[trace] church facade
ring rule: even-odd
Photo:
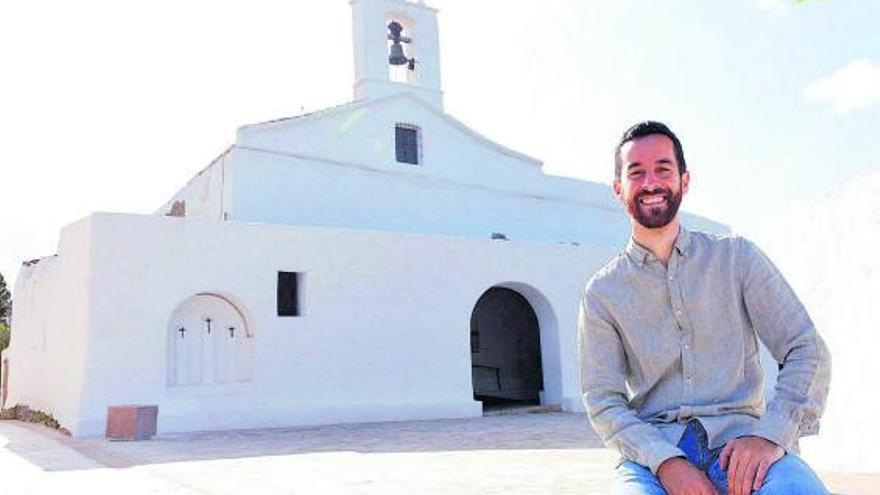
[[[540,404],[582,411],[577,350],[577,305],[583,282],[621,248],[628,238],[628,220],[607,186],[543,174],[541,162],[493,142],[444,112],[436,11],[420,2],[400,0],[352,0],[355,65],[354,99],[349,103],[301,116],[240,127],[234,144],[151,215],[96,213],[62,230],[57,254],[23,266],[16,285],[12,343],[5,356],[9,379],[3,390],[4,408],[19,404],[49,412],[76,436],[103,434],[108,407],[123,404],[158,405],[158,432],[479,416],[487,405]],[[693,228],[724,232],[724,226],[687,214],[684,222]]]

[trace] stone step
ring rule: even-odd
[[[484,409],[483,416],[500,416],[507,415],[530,414],[561,412],[563,411],[562,406],[557,404],[551,404],[547,405],[528,405],[524,406],[516,405],[487,410]]]

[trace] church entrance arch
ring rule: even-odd
[[[540,394],[544,387],[542,366],[541,335],[539,320],[531,304],[522,294],[509,288],[497,286],[489,289],[478,299],[471,314],[470,327],[473,389],[474,398],[483,402],[487,407],[521,404],[540,404]]]
[[[225,297],[214,294],[202,293],[188,298],[176,308],[171,317],[167,329],[168,354],[167,369],[169,386],[177,386],[217,384],[249,381],[252,375],[253,361],[253,337],[240,310]]]

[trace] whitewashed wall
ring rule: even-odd
[[[540,162],[490,142],[449,117],[406,94],[370,102],[360,102],[302,117],[242,127],[236,144],[220,164],[215,164],[201,176],[217,176],[222,165],[226,193],[221,195],[216,179],[211,184],[214,207],[186,211],[189,218],[219,218],[199,212],[224,210],[228,219],[279,224],[333,226],[488,238],[494,232],[506,234],[509,239],[557,243],[597,244],[617,248],[625,243],[629,234],[626,214],[605,185],[542,174]],[[399,122],[419,125],[423,141],[421,165],[396,163],[394,153],[394,125]],[[206,179],[198,178],[174,198],[202,197]],[[686,224],[713,231],[723,231],[727,228],[707,220],[688,216]]]
[[[89,272],[91,265],[91,221],[85,220],[68,226],[62,232],[57,256],[42,258],[38,263],[22,267],[16,282],[13,303],[12,334],[9,348],[3,358],[9,360],[9,393],[5,407],[21,404],[52,413],[63,425],[75,425],[79,418],[81,394],[87,384],[85,373],[89,344],[89,307],[92,290]]]
[[[230,149],[223,153],[195,176],[177,193],[157,210],[154,214],[163,215],[170,214],[174,204],[179,201],[185,203],[185,213],[187,217],[194,218],[217,220],[224,220],[224,214],[231,206],[230,192],[233,179],[228,165]]]
[[[880,471],[880,458],[876,454],[876,446],[880,444],[880,399],[876,391],[880,368],[877,352],[880,347],[880,333],[875,315],[880,298],[880,263],[875,253],[880,240],[880,173],[876,172],[849,184],[820,200],[796,205],[782,217],[768,242],[770,252],[802,299],[819,331],[830,348],[832,360],[832,381],[827,408],[818,437],[803,440],[803,451],[810,460],[824,469],[872,472]]]
[[[596,209],[580,204],[445,183],[415,176],[394,176],[318,162],[236,149],[235,158],[247,158],[247,167],[237,168],[235,220],[285,224],[322,225],[488,238],[493,232],[504,233],[509,239],[556,243],[587,242],[621,246],[627,237],[625,216],[620,208]]]
[[[316,157],[351,165],[400,174],[407,174],[521,192],[540,186],[540,161],[515,152],[490,141],[412,95],[404,93],[377,100],[355,102],[302,117],[246,126],[239,129],[236,145]],[[410,123],[422,129],[421,165],[400,164],[395,161],[394,127],[395,123]]]
[[[53,363],[53,374],[74,382],[71,393],[56,395],[55,390],[14,380],[16,375],[36,378],[45,361],[28,359],[19,342],[13,342],[11,402],[28,402],[51,412],[68,410],[58,418],[77,435],[103,434],[107,405],[130,403],[159,404],[159,431],[202,430],[301,424],[471,416],[481,414],[480,405],[472,399],[469,322],[474,303],[487,288],[500,285],[519,290],[533,304],[541,324],[545,390],[544,402],[580,409],[576,341],[577,302],[583,281],[614,253],[608,249],[347,230],[201,221],[155,216],[96,214],[78,225],[88,226],[66,236],[81,246],[90,246],[91,271],[81,300],[52,308],[54,298],[32,300],[32,311],[51,310],[60,321],[87,310],[79,325],[49,325],[47,339],[77,340],[67,358],[87,367],[84,374]],[[255,336],[254,378],[248,383],[185,387],[167,386],[167,325],[177,305],[201,291],[220,294],[238,304]],[[302,272],[302,317],[276,317],[276,275],[278,270]],[[79,281],[77,273],[53,273],[55,283],[70,285]],[[33,335],[35,326],[16,321],[16,335]],[[63,251],[56,262],[67,263]]]

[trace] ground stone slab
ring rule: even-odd
[[[0,421],[0,492],[11,494],[89,493],[166,494],[323,494],[332,493],[377,494],[413,493],[434,494],[608,494],[615,455],[601,445],[581,414],[553,413],[510,415],[466,419],[180,434],[161,434],[150,441],[130,443],[112,442],[97,438],[69,438],[43,427],[14,421]],[[858,494],[880,493],[880,474],[821,473],[835,493]]]

